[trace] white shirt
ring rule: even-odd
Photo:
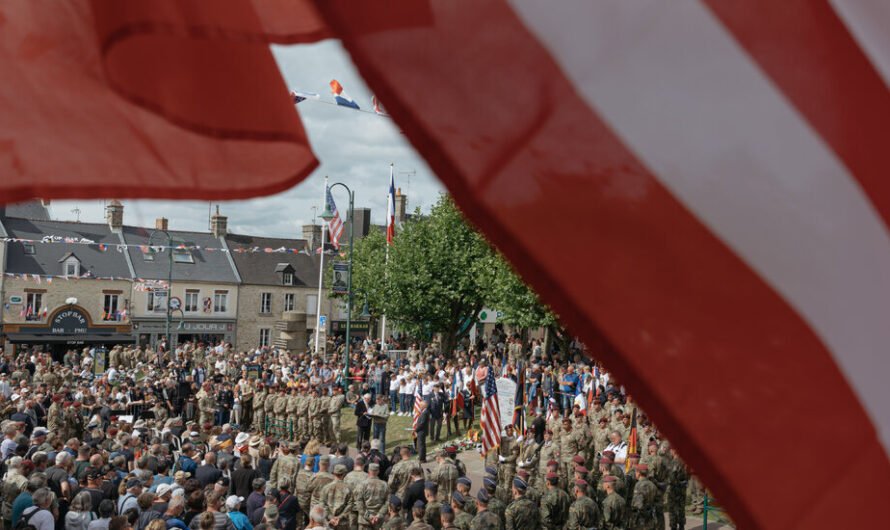
[[[34,514],[28,521],[28,525],[33,525],[38,530],[54,530],[55,526],[55,521],[51,512],[45,509],[40,509],[34,505],[23,510],[22,515],[22,519],[39,509],[39,513]]]
[[[614,463],[621,464],[625,462],[627,453],[627,442],[622,440],[618,444],[610,443],[603,451],[611,451],[615,454]]]
[[[414,379],[410,380],[406,383],[404,393],[408,394],[412,394],[414,393],[416,388],[416,383]]]
[[[395,378],[391,379],[389,387],[390,392],[397,391],[398,391],[400,386],[401,376],[396,376]]]
[[[425,396],[432,394],[434,386],[434,382],[430,381],[430,382],[423,383],[422,388],[422,395]]]

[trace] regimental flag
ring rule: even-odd
[[[395,191],[393,171],[393,166],[391,163],[390,170],[390,181],[388,195],[387,215],[386,236],[387,244],[390,245],[393,243],[395,232]]]
[[[340,216],[329,187],[326,189],[326,198],[327,206],[333,216],[328,223],[328,228],[331,242],[336,249],[340,249],[339,240],[344,231],[344,224]]]
[[[463,373],[461,369],[456,369],[452,378],[451,399],[451,417],[456,417],[459,412],[464,408],[464,396],[462,391],[463,383]]]
[[[494,371],[489,367],[485,382],[482,408],[480,421],[482,433],[482,449],[481,453],[484,457],[489,451],[496,449],[499,445],[501,440],[501,426],[497,388],[495,381]]]
[[[349,96],[343,89],[342,85],[334,78],[330,83],[331,90],[335,101],[338,105],[352,108],[360,111],[360,108],[356,101]]]
[[[517,387],[514,402],[514,411],[512,421],[516,433],[524,434],[525,430],[525,368],[522,362],[517,362]]]
[[[631,424],[627,442],[627,455],[636,454],[640,452],[638,435],[637,424],[637,408],[633,407]],[[630,473],[630,458],[627,458],[625,462],[625,473]]]
[[[423,399],[421,391],[422,384],[420,379],[418,379],[415,386],[414,400],[413,417],[412,425],[413,435],[416,439],[417,435],[417,426],[419,421],[419,417],[421,413],[421,403]]]

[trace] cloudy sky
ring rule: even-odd
[[[372,207],[372,222],[384,223],[390,163],[395,163],[395,182],[408,197],[408,205],[411,210],[418,206],[425,210],[436,200],[443,187],[390,119],[319,102],[308,100],[299,104],[298,108],[320,166],[310,177],[294,188],[278,195],[250,200],[219,203],[221,212],[228,216],[230,232],[281,237],[301,237],[301,225],[313,222],[314,208],[321,205],[324,177],[329,176],[332,182],[342,181],[354,189],[357,207]],[[322,101],[331,101],[328,82],[336,78],[363,109],[370,109],[371,93],[359,76],[346,53],[337,41],[326,41],[318,44],[272,48],[289,88],[321,94]],[[125,201],[125,224],[152,226],[156,217],[168,217],[172,229],[207,230],[209,203],[190,201],[144,201]],[[104,219],[102,201],[53,201],[51,208],[52,217],[62,220],[75,220],[78,208],[81,221],[100,222]],[[335,189],[335,198],[343,216],[347,206],[346,193]]]

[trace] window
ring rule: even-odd
[[[173,254],[173,261],[176,263],[183,263],[190,264],[194,263],[194,258],[188,248],[175,248],[172,250]],[[184,242],[177,242],[173,244],[177,247],[184,246]]]
[[[165,289],[156,289],[148,291],[148,299],[147,310],[154,312],[166,312],[166,307],[168,296],[168,291]]]
[[[260,313],[266,314],[271,313],[271,309],[272,293],[265,292],[261,294],[260,309]]]
[[[293,286],[294,284],[294,274],[291,272],[284,272],[283,277],[283,284],[287,286]]]
[[[294,311],[295,307],[295,293],[286,293],[284,299],[284,311]]]
[[[72,259],[65,262],[65,277],[75,277],[79,276],[79,261]]]
[[[120,320],[120,315],[118,310],[119,296],[118,294],[105,294],[103,304],[103,320],[108,321],[115,321]]]
[[[313,315],[317,312],[317,306],[318,300],[317,295],[306,295],[306,313]]]
[[[29,321],[38,321],[42,319],[42,293],[27,293],[26,300],[26,305],[23,309],[25,312],[25,319]]]
[[[260,334],[259,346],[264,347],[270,346],[271,338],[271,329],[267,328],[262,328],[259,330]]]
[[[154,255],[155,250],[151,248],[147,248],[142,252],[143,260],[146,261],[154,261],[155,258]]]
[[[185,294],[184,311],[187,312],[198,312],[199,308],[199,300],[200,290],[186,290]]]
[[[35,247],[33,243],[28,242],[24,242],[23,245],[24,253],[28,255],[32,255],[35,254]]]
[[[147,311],[153,311],[154,307],[155,298],[153,289],[146,292],[147,297],[146,300],[147,301],[146,308]]]
[[[227,305],[228,291],[214,291],[213,309],[215,313],[223,313],[227,312]]]

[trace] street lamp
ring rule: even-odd
[[[165,332],[166,342],[168,350],[172,350],[172,343],[170,330],[171,322],[171,308],[170,303],[172,299],[172,279],[173,265],[172,236],[166,230],[156,229],[150,233],[148,240],[148,245],[150,250],[152,250],[152,242],[156,234],[160,234],[166,237],[167,244],[168,264],[168,271],[167,284],[168,290],[167,294],[165,311],[166,315],[165,322]],[[158,358],[158,363],[161,364],[161,356],[159,351]]]
[[[354,192],[345,184],[338,182],[328,186],[331,193],[335,187],[340,186],[346,190],[349,196],[348,218],[349,228],[349,244],[348,267],[347,290],[347,308],[346,341],[344,370],[345,374],[343,381],[344,392],[348,388],[349,370],[349,362],[351,351],[351,324],[352,302],[353,295],[352,290],[352,271],[354,239]],[[334,215],[326,201],[324,210],[320,217],[326,222],[332,221]],[[324,241],[322,241],[322,250],[323,252]]]

